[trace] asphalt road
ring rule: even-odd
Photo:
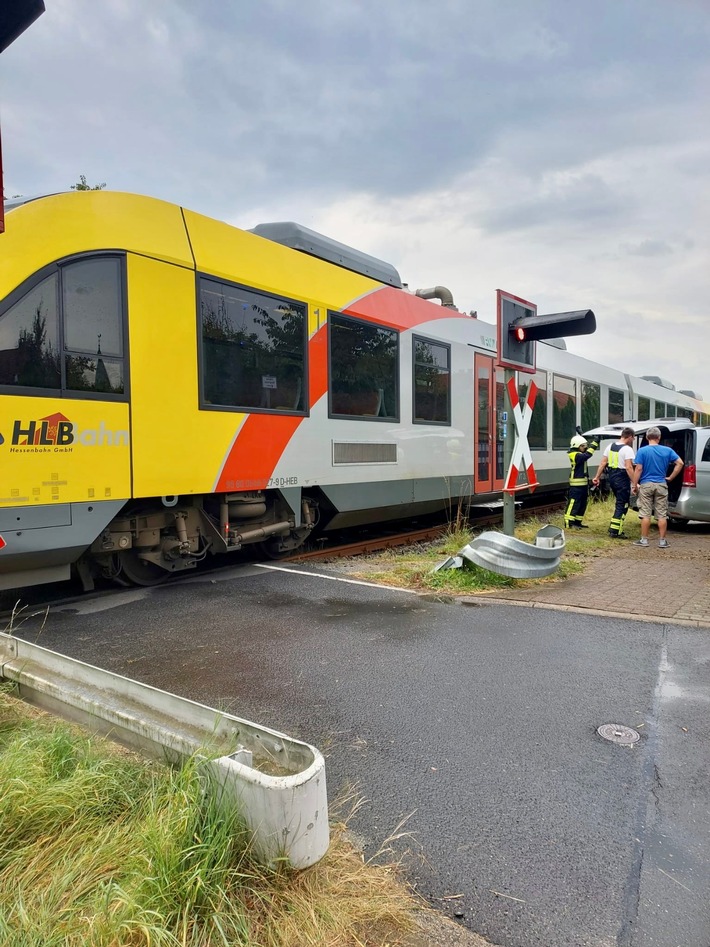
[[[53,609],[38,634],[39,619],[28,619],[16,632],[49,648],[290,733],[324,751],[330,799],[354,784],[367,801],[351,824],[371,854],[383,845],[405,855],[406,874],[424,896],[445,913],[463,912],[462,924],[506,947],[680,947],[707,947],[710,942],[710,752],[710,638],[707,631],[533,609],[487,605],[467,607],[323,576],[302,568],[246,566],[150,590],[130,590]],[[603,740],[595,730],[606,722],[640,728],[641,741],[631,749]],[[408,836],[386,843],[403,821]]]

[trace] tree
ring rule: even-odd
[[[100,190],[106,188],[106,182],[92,186],[87,183],[86,175],[80,173],[79,180],[76,184],[71,185],[71,188],[79,191],[96,190]]]
[[[42,312],[42,301],[36,306],[31,329],[21,328],[19,334],[16,353],[16,372],[15,383],[33,387],[47,387],[56,388],[60,387],[60,371],[59,356],[53,351],[52,341],[47,339],[47,318]]]

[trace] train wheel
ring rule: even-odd
[[[294,552],[290,549],[280,549],[277,541],[272,540],[268,540],[259,543],[259,547],[264,556],[273,560],[277,560],[285,558],[289,556]]]
[[[121,574],[133,584],[145,587],[159,585],[169,577],[170,573],[153,563],[140,558],[134,550],[125,550],[120,553],[121,569]]]

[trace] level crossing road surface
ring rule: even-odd
[[[133,589],[52,608],[47,619],[28,618],[15,633],[57,651],[300,737],[324,751],[330,801],[353,784],[366,800],[350,825],[370,855],[401,831],[411,834],[391,842],[391,851],[404,854],[405,874],[422,895],[449,917],[459,911],[461,924],[505,947],[678,947],[706,947],[710,942],[710,682],[710,637],[706,629],[504,605],[467,606],[350,581],[314,568],[287,564],[237,567],[152,589]],[[642,738],[632,749],[603,740],[596,729],[607,722],[637,728]]]

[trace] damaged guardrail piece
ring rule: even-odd
[[[253,837],[253,851],[265,864],[284,857],[294,868],[304,868],[318,861],[329,848],[329,831],[324,758],[316,748],[278,732],[85,663],[0,632],[0,677],[15,683],[22,699],[166,762],[175,763],[194,755],[203,756],[209,784],[223,805],[237,808]]]
[[[565,539],[563,530],[557,527],[548,525],[538,531],[534,544],[524,542],[514,537],[491,531],[482,533],[459,551],[455,556],[449,558],[437,566],[433,571],[450,568],[461,568],[469,562],[496,573],[510,577],[528,579],[548,576],[559,568],[561,556],[565,547]]]

